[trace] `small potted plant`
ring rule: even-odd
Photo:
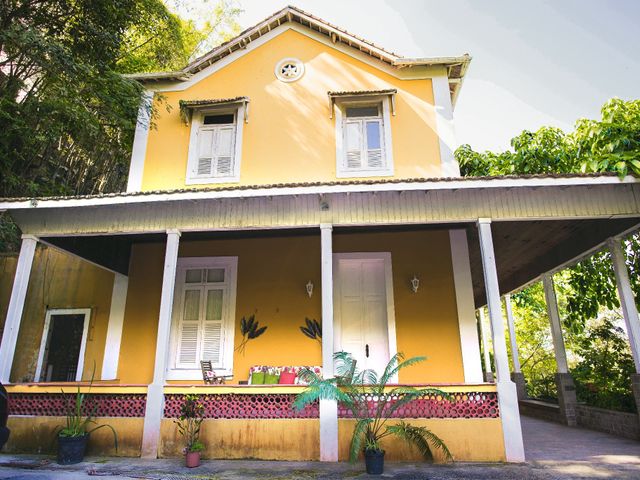
[[[78,385],[76,394],[68,396],[62,391],[67,404],[66,425],[56,428],[58,447],[57,462],[62,465],[68,465],[83,462],[90,433],[101,428],[107,428],[112,431],[114,438],[114,445],[117,453],[117,434],[113,427],[107,424],[97,425],[95,418],[96,405],[91,409],[88,408],[87,401],[90,397],[90,390],[93,380],[93,374],[89,386],[89,392],[83,393]]]
[[[199,467],[201,453],[205,448],[203,443],[199,441],[201,425],[204,419],[205,408],[203,404],[199,402],[197,395],[186,395],[180,411],[180,417],[174,421],[180,434],[184,437],[185,445],[184,449],[186,466],[190,468]]]

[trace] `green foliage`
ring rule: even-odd
[[[255,339],[262,335],[267,329],[267,326],[259,327],[259,322],[255,320],[255,315],[253,314],[248,317],[242,317],[240,324],[240,329],[242,336],[242,341],[235,350],[240,352],[244,354],[246,347],[246,345],[250,340]]]
[[[171,13],[161,0],[9,0],[0,3],[0,197],[42,196],[104,193],[124,190],[140,102],[141,85],[124,77],[120,73],[181,68],[203,46],[226,38],[238,29],[234,21],[240,11],[226,0],[209,7],[209,19],[201,29]],[[12,227],[3,222],[0,228],[0,247],[6,252],[16,241]],[[143,115],[142,120],[153,126],[157,105]]]
[[[406,386],[387,387],[391,380],[401,370],[424,361],[426,357],[415,357],[407,359],[400,353],[393,356],[379,377],[372,369],[359,370],[353,357],[348,352],[336,352],[334,356],[336,372],[336,378],[323,379],[309,369],[302,371],[301,376],[309,385],[295,398],[294,407],[298,409],[321,399],[329,399],[338,401],[351,412],[356,421],[350,446],[350,461],[354,462],[363,450],[382,451],[380,441],[387,436],[394,436],[414,446],[427,461],[433,461],[432,448],[440,450],[446,460],[452,460],[452,456],[445,443],[436,435],[424,427],[416,427],[402,421],[396,424],[388,424],[389,420],[398,409],[424,395],[437,395],[444,398],[450,397],[447,393],[437,389],[429,388],[420,389]],[[368,397],[376,398],[376,402],[369,402]]]
[[[205,409],[203,404],[199,402],[199,395],[189,394],[185,396],[185,399],[181,406],[180,417],[173,422],[177,425],[178,432],[182,435],[185,442],[185,452],[194,452],[203,451],[205,447],[199,440],[201,426],[204,419]]]
[[[92,407],[88,414],[86,412],[87,408],[87,404],[90,400],[90,389],[93,383],[95,368],[95,364],[89,385],[89,391],[86,393],[82,393],[79,385],[75,395],[68,395],[61,389],[67,409],[65,425],[56,429],[57,436],[62,437],[81,437],[91,433],[102,428],[109,428],[113,434],[115,449],[117,453],[118,444],[116,431],[113,427],[107,424],[96,425],[95,415],[97,404]]]
[[[577,395],[579,400],[600,408],[636,412],[636,407],[633,395],[628,386],[630,376],[636,372],[627,337],[622,328],[615,324],[615,319],[609,314],[596,320],[583,337],[579,339],[575,352],[581,359],[571,371],[576,385]]]
[[[322,329],[320,324],[314,319],[305,318],[305,322],[306,326],[301,326],[299,327],[302,333],[309,338],[316,340],[321,342],[322,336]]]

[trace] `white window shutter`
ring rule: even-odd
[[[346,159],[346,169],[357,169],[362,167],[362,147],[363,141],[362,128],[363,126],[361,121],[347,121],[344,128],[345,132]]]
[[[216,159],[214,176],[219,177],[225,177],[233,175],[233,161],[234,147],[235,127],[231,126],[232,127],[221,127],[217,129],[216,136],[215,153]]]
[[[221,361],[222,341],[222,322],[218,321],[205,321],[203,325],[203,339],[201,360],[211,360],[213,365],[220,365]]]
[[[213,146],[214,130],[208,128],[206,129],[202,128],[198,133],[198,158],[195,175],[200,176],[210,176],[213,162]]]
[[[182,320],[179,329],[179,337],[177,357],[177,363],[181,366],[193,366],[197,363],[198,349],[198,336],[200,320],[201,302],[202,289],[186,289],[183,294],[183,309]]]

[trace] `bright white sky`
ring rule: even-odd
[[[608,99],[615,96],[625,99],[640,99],[640,0],[634,0],[295,0],[293,5],[401,55],[410,57],[459,55],[466,52],[474,56],[454,113],[458,143],[470,143],[475,150],[508,150],[510,139],[525,129],[534,130],[544,125],[554,125],[569,131],[579,117],[598,118],[601,105]],[[237,0],[244,12],[238,19],[243,29],[257,23],[294,0]]]

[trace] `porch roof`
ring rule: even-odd
[[[463,228],[467,230],[476,305],[484,304],[484,286],[475,221],[479,218],[492,218],[492,228],[501,293],[510,292],[535,279],[543,273],[557,269],[598,248],[610,237],[621,235],[634,229],[640,224],[640,180],[633,177],[620,178],[610,175],[545,175],[497,177],[357,181],[197,189],[34,199],[0,199],[0,210],[7,210],[24,233],[38,236],[45,242],[71,252],[104,267],[127,274],[129,250],[134,243],[164,241],[166,229],[180,229],[184,240],[205,236],[302,234],[317,235],[316,227],[324,223],[333,224],[336,234],[347,229],[428,229]]]

